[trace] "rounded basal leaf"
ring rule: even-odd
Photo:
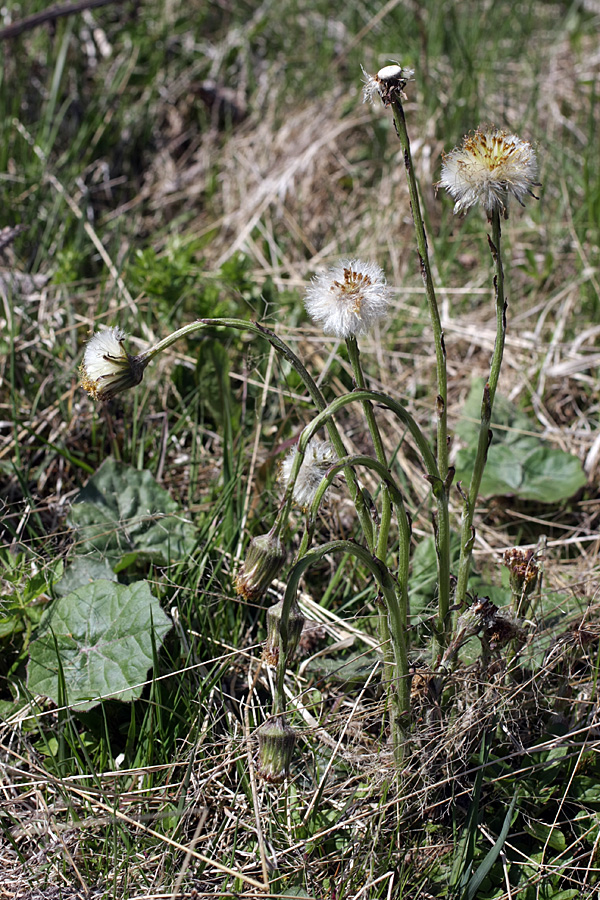
[[[117,578],[107,561],[92,557],[77,557],[67,569],[61,579],[54,584],[54,592],[56,596],[63,597],[79,588],[90,584],[100,579],[117,582]]]
[[[100,554],[114,564],[126,555],[135,554],[145,560],[160,564],[164,564],[185,558],[192,551],[195,542],[193,525],[180,514],[175,515],[179,508],[165,490],[159,486],[148,470],[136,470],[109,458],[75,498],[69,517],[69,523],[77,531],[80,550]]]
[[[153,648],[158,648],[172,625],[145,581],[123,586],[105,579],[81,587],[55,601],[42,618],[35,640],[31,643],[28,670],[28,688],[32,693],[43,695],[59,703],[60,684],[63,677],[67,703],[85,711],[109,696],[127,702],[139,697],[149,669],[153,662]]]
[[[488,452],[487,462],[478,493],[484,497],[511,495],[522,499],[544,503],[555,503],[568,499],[584,486],[587,480],[579,458],[551,445],[536,433],[537,423],[500,395],[496,395],[492,419],[493,440]],[[482,382],[476,381],[464,405],[463,415],[456,428],[457,434],[467,446],[457,453],[455,482],[462,482],[463,490],[468,488],[474,464],[481,404]]]

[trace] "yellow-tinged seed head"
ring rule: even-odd
[[[480,129],[465,137],[461,146],[443,156],[440,186],[445,188],[455,200],[454,212],[458,213],[466,210],[478,203],[483,207],[489,217],[495,208],[506,217],[508,213],[508,199],[511,194],[522,206],[524,198],[528,195],[535,197],[531,189],[538,184],[536,180],[538,172],[536,154],[532,145],[516,136],[494,128]]]
[[[344,260],[326,272],[316,277],[306,291],[305,306],[310,317],[323,328],[324,333],[342,339],[355,335],[365,335],[375,323],[387,315],[389,303],[387,284],[383,271],[376,263],[355,260]]]

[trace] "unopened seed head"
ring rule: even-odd
[[[268,782],[276,784],[281,783],[288,774],[296,741],[296,734],[293,728],[289,726],[285,715],[279,715],[270,719],[257,730],[259,749],[257,771],[260,776]]]
[[[140,383],[148,360],[140,357],[130,355],[124,348],[125,333],[118,326],[94,333],[86,346],[83,362],[80,367],[81,384],[94,400],[108,400],[120,393]]]
[[[249,601],[257,601],[265,594],[274,579],[279,575],[285,564],[287,555],[281,539],[270,532],[253,538],[249,545],[245,559],[239,571],[235,580],[236,593]]]

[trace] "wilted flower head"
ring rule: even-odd
[[[276,784],[281,783],[288,775],[296,739],[296,734],[293,728],[289,726],[285,715],[277,715],[262,725],[257,732],[259,748],[257,771],[260,776],[268,782]]]
[[[403,97],[403,89],[408,81],[413,79],[414,70],[394,64],[382,67],[374,77],[370,75],[362,68],[364,77],[363,102],[374,102],[374,97],[379,95],[385,106],[389,106],[395,90]]]
[[[271,532],[253,538],[248,548],[245,560],[235,579],[236,593],[248,600],[253,601],[260,599],[267,590],[274,579],[278,576],[285,564],[287,554],[280,538]]]
[[[480,203],[490,218],[493,209],[498,209],[506,218],[508,198],[510,194],[522,205],[526,194],[535,197],[531,188],[537,185],[536,179],[538,171],[535,151],[530,143],[497,129],[478,130],[464,138],[462,145],[444,156],[439,186],[445,187],[456,201],[453,212],[458,213]]]
[[[281,624],[283,608],[283,600],[268,609],[266,618],[267,630],[267,637],[263,649],[263,660],[269,665],[277,667],[279,661],[281,633]],[[288,662],[291,660],[298,646],[306,618],[303,616],[295,598],[289,610],[287,625],[287,636],[286,657]]]
[[[293,496],[294,501],[303,509],[308,509],[311,505],[320,484],[327,471],[337,461],[337,456],[331,444],[327,441],[323,441],[313,438],[308,442],[300,469],[294,485]],[[282,461],[279,478],[284,487],[288,486],[294,461],[296,456],[295,446]]]
[[[144,369],[150,360],[144,356],[131,356],[124,348],[125,333],[117,326],[94,333],[86,346],[83,362],[80,367],[81,384],[94,400],[107,400],[119,393],[137,385],[142,381]]]
[[[321,325],[325,334],[345,339],[353,335],[364,335],[380,319],[387,315],[389,300],[386,280],[382,269],[375,263],[355,260],[344,260],[324,273],[314,278],[306,293],[305,304],[308,313],[314,322]]]
[[[540,569],[533,550],[526,551],[514,548],[504,552],[504,565],[508,567],[511,591],[517,600],[529,596],[536,588],[540,574]]]

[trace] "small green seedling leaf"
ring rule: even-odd
[[[90,709],[102,699],[114,697],[125,702],[139,697],[148,671],[153,661],[153,632],[155,646],[159,647],[172,624],[151,593],[148,583],[143,581],[124,586],[108,580],[99,580],[82,587],[59,599],[44,613],[35,641],[31,643],[28,671],[28,687],[31,692],[48,697],[58,703],[60,690],[59,674],[62,669],[69,704],[76,704],[80,710]]]

